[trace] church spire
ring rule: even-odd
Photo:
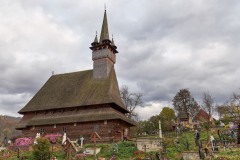
[[[117,49],[117,47],[114,42],[113,36],[112,34],[112,39],[111,46],[115,49]]]
[[[94,39],[94,42],[91,43],[92,46],[97,46],[99,44],[97,35],[97,31],[96,30],[96,35]]]
[[[115,46],[114,42],[112,38],[112,42],[109,38],[108,26],[107,19],[106,8],[104,14],[104,15],[101,32],[100,39],[98,42],[97,34],[97,32],[94,40],[91,44],[91,45],[90,49],[92,50],[93,70],[93,78],[101,79],[102,78],[106,78],[108,77],[111,70],[113,68],[116,61],[116,53],[118,53],[116,45]]]
[[[105,9],[104,16],[102,26],[102,28],[101,32],[100,39],[99,43],[104,43],[104,41],[110,43],[109,36],[108,27],[107,16],[106,11]]]
[[[96,35],[94,41],[96,43],[98,43],[97,32],[96,30]]]

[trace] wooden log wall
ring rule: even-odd
[[[37,133],[48,134],[54,133],[54,134],[58,133],[62,134],[65,132],[70,139],[73,140],[79,139],[80,137],[84,137],[86,141],[90,141],[90,137],[93,132],[95,131],[99,134],[102,139],[103,142],[112,141],[112,140],[117,141],[122,140],[123,138],[124,132],[127,127],[128,131],[130,130],[129,125],[125,122],[121,120],[106,120],[104,121],[98,121],[92,122],[78,123],[51,125],[36,126],[30,127],[27,128],[22,130],[23,134],[27,137],[35,137]]]

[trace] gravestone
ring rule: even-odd
[[[144,151],[144,148],[143,150],[144,145],[147,145],[149,149],[147,150],[150,151],[159,151],[162,147],[160,143],[161,139],[159,138],[149,138],[151,137],[147,138],[143,137],[145,138],[140,137],[142,138],[137,138],[136,141],[138,150]]]
[[[81,143],[80,141],[80,145],[82,148],[84,139],[82,136],[80,139]]]
[[[196,146],[199,146],[200,134],[198,130],[195,130],[194,137]]]

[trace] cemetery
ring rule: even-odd
[[[240,154],[239,141],[240,137],[239,134],[240,124],[229,123],[227,126],[221,122],[220,125],[213,126],[208,129],[203,127],[186,130],[183,130],[183,126],[180,126],[180,132],[176,129],[170,132],[162,132],[161,127],[161,123],[159,123],[159,130],[157,134],[134,136],[130,139],[108,143],[101,143],[101,138],[95,130],[90,137],[82,137],[73,141],[68,138],[66,134],[49,134],[43,135],[37,134],[36,137],[23,137],[11,140],[6,138],[3,142],[0,153],[0,159],[13,160],[19,160],[17,159],[25,160],[46,159],[46,160],[55,158],[59,160],[61,159],[78,160],[82,159],[89,160],[93,159],[106,160],[112,159],[125,160],[152,160],[183,159],[187,160],[194,159],[239,159]],[[84,141],[89,138],[91,142],[86,142]]]

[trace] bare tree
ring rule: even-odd
[[[231,110],[232,116],[233,116],[235,120],[239,120],[240,118],[240,93],[233,93],[231,100],[231,107],[230,112]]]
[[[214,101],[210,94],[208,93],[210,92],[204,92],[203,95],[203,108],[206,110],[210,117],[213,115],[214,109]]]
[[[120,91],[121,97],[123,101],[123,102],[128,110],[129,110],[130,113],[126,115],[129,117],[129,118],[137,120],[138,119],[138,115],[135,111],[136,107],[142,106],[143,102],[142,101],[142,96],[144,96],[140,93],[133,93],[129,92],[129,88],[126,86],[122,86],[122,87]]]
[[[203,107],[207,112],[209,116],[209,120],[208,118],[206,129],[207,129],[207,136],[209,136],[209,131],[211,123],[210,124],[212,116],[214,109],[214,101],[209,92],[204,92],[203,95]]]

